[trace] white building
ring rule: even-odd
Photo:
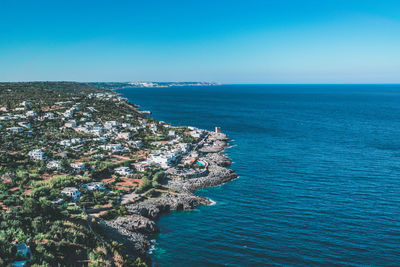
[[[18,125],[25,128],[30,129],[31,127],[31,125],[29,123],[25,122],[19,122]]]
[[[150,155],[148,159],[149,163],[153,164],[158,165],[163,168],[167,168],[173,164],[176,160],[176,154],[174,153],[168,152],[164,151],[166,152],[157,152],[153,154]]]
[[[114,169],[114,172],[122,176],[129,176],[133,174],[133,171],[128,167],[119,167]]]
[[[175,131],[171,130],[169,130],[168,135],[170,137],[175,137]]]
[[[37,113],[33,111],[28,111],[27,113],[26,111],[26,116],[29,117],[36,117],[37,115]]]
[[[108,145],[103,145],[99,146],[99,149],[101,149],[114,152],[124,152],[127,150],[120,144],[106,144]]]
[[[32,159],[30,160],[38,161],[43,160],[45,157],[44,152],[40,149],[36,149],[31,151],[28,153],[28,156]]]
[[[61,165],[59,161],[53,160],[54,161],[49,161],[46,166],[49,169],[55,169],[59,170],[62,169]]]
[[[141,148],[143,146],[143,142],[139,140],[135,141],[129,141],[128,144],[134,148]]]
[[[8,116],[0,116],[0,120],[7,121],[11,120],[10,119],[10,117]]]
[[[118,122],[114,121],[108,121],[104,123],[105,128],[110,129],[114,127],[118,126]]]
[[[60,145],[65,146],[71,146],[72,144],[70,140],[63,140],[59,142]]]
[[[20,103],[20,106],[29,107],[32,105],[26,101],[24,101]]]
[[[73,129],[77,132],[82,132],[87,133],[89,132],[89,128],[86,126],[79,126]]]
[[[81,171],[84,170],[86,166],[85,163],[81,162],[74,162],[76,163],[71,163],[70,166],[77,171]]]
[[[129,140],[130,138],[130,133],[126,132],[122,132],[117,134],[117,139],[122,139]]]
[[[64,126],[64,127],[69,128],[75,128],[77,125],[75,120],[71,120],[67,122],[66,122]]]
[[[92,183],[83,184],[83,187],[90,191],[100,190],[104,190],[105,188],[102,182],[90,182]]]
[[[151,124],[149,128],[152,132],[152,133],[156,133],[158,129],[157,125],[155,124]]]
[[[98,137],[96,138],[91,139],[96,142],[99,142],[104,143],[108,140],[106,138]]]
[[[10,127],[6,129],[8,131],[12,133],[19,133],[23,132],[23,129],[20,127]]]
[[[134,163],[134,166],[137,171],[141,171],[141,172],[146,170],[146,169],[150,167],[150,165],[147,161],[144,161],[140,162]]]
[[[129,123],[123,123],[120,125],[124,128],[128,129],[132,128],[132,125]]]
[[[45,119],[51,120],[54,119],[55,116],[54,113],[50,112],[48,113],[47,113],[42,117]]]
[[[101,136],[103,133],[104,132],[102,127],[95,127],[91,130],[90,131],[91,133],[97,135],[97,136]]]
[[[73,111],[69,110],[68,110],[64,112],[63,115],[65,118],[72,118],[73,116]]]
[[[62,194],[67,195],[67,196],[72,198],[75,201],[79,199],[81,195],[81,193],[77,188],[73,187],[68,187],[64,188],[61,192]]]
[[[203,136],[204,136],[205,132],[206,131],[200,130],[195,128],[194,130],[190,131],[190,135],[195,138],[199,138]]]
[[[88,122],[86,122],[85,125],[90,127],[94,127],[96,124],[96,122],[90,121]]]

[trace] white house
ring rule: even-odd
[[[130,133],[126,132],[122,132],[117,134],[117,139],[122,139],[129,140],[130,138]]]
[[[69,110],[68,110],[64,112],[63,115],[65,118],[72,118],[73,116],[73,111]]]
[[[60,145],[65,146],[71,146],[72,144],[73,143],[69,140],[63,140],[59,142]]]
[[[90,191],[100,190],[104,190],[105,188],[102,182],[90,182],[92,183],[83,184],[83,187]]]
[[[60,162],[55,160],[51,161],[49,161],[46,166],[49,169],[55,169],[60,170],[62,168]]]
[[[151,124],[149,128],[153,133],[156,133],[158,129],[157,125],[155,124]]]
[[[32,159],[30,160],[38,161],[43,160],[45,157],[44,152],[40,149],[35,149],[31,151],[28,154],[28,156]]]
[[[135,148],[141,148],[143,146],[143,142],[140,140],[136,140],[138,141],[129,141],[128,144]]]
[[[123,148],[121,144],[106,144],[108,145],[103,145],[99,146],[99,148],[105,150],[115,152],[124,152],[126,151],[124,147]]]
[[[6,121],[10,120],[10,117],[8,116],[0,116],[0,120]]]
[[[37,113],[33,111],[28,111],[27,113],[26,111],[26,116],[29,117],[36,117],[37,115]]]
[[[32,105],[26,101],[24,101],[20,103],[20,106],[29,107]]]
[[[144,161],[140,162],[134,163],[134,166],[137,171],[144,171],[151,166],[150,165],[147,161]]]
[[[85,133],[89,132],[89,128],[86,126],[79,126],[73,129],[77,132],[85,132]]]
[[[70,197],[75,201],[79,199],[81,195],[81,193],[77,188],[73,187],[68,187],[64,188],[61,192],[61,193]]]
[[[193,129],[195,130],[190,131],[190,135],[195,138],[199,138],[203,136],[205,133],[204,131],[197,129]]]
[[[91,139],[96,142],[99,142],[104,143],[108,140],[106,138],[98,137],[96,138]]]
[[[95,127],[91,130],[90,131],[91,133],[97,135],[97,136],[101,136],[103,133],[103,128],[101,127]]]
[[[123,123],[120,125],[124,128],[128,129],[132,128],[132,125],[129,123]]]
[[[75,128],[77,125],[75,120],[71,120],[67,122],[66,122],[64,126],[64,127],[69,128]]]
[[[27,122],[19,122],[18,125],[25,128],[30,129],[31,127],[31,125]]]
[[[114,127],[118,126],[118,122],[114,121],[108,121],[104,123],[105,128],[110,129]]]
[[[8,131],[12,133],[19,133],[23,132],[23,129],[20,127],[10,127],[6,129]]]
[[[161,152],[157,152],[155,153],[150,155],[148,159],[149,163],[161,166],[163,168],[168,168],[172,163],[176,161],[176,154],[174,153],[167,152],[159,153]]]
[[[170,137],[175,137],[175,131],[171,130],[169,130],[168,135]]]
[[[73,145],[82,143],[85,141],[80,138],[73,138],[72,137],[71,142]]]
[[[72,163],[69,165],[77,171],[81,171],[84,170],[86,166],[85,163],[81,162],[75,162],[73,163]]]
[[[87,122],[84,124],[90,127],[94,127],[96,124],[96,122],[90,121],[88,122]]]
[[[50,112],[48,113],[47,113],[42,117],[45,119],[51,120],[54,119],[54,113]]]
[[[129,176],[134,173],[133,172],[129,167],[117,167],[119,168],[115,168],[114,171],[116,173],[122,176]]]

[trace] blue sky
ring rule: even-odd
[[[400,83],[400,1],[382,0],[227,0],[196,0],[156,1],[152,0],[108,1],[74,0],[44,1],[2,0],[0,11],[0,81],[59,80],[90,81],[216,81],[226,83]]]

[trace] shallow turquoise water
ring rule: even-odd
[[[156,88],[125,89],[120,91],[132,101],[152,111],[155,118],[176,124],[191,125],[212,130],[214,126],[219,126],[234,140],[228,154],[235,163],[231,166],[241,177],[222,186],[200,190],[198,194],[206,196],[217,202],[215,206],[201,207],[191,212],[176,212],[163,216],[159,222],[161,232],[156,238],[155,249],[152,253],[153,262],[161,266],[266,266],[311,266],[341,265],[352,266],[378,265],[383,266],[400,266],[400,86],[393,85],[377,86],[321,86],[279,86],[240,86]]]

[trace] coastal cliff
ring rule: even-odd
[[[207,174],[194,178],[186,178],[182,176],[169,175],[164,186],[170,189],[170,191],[158,198],[145,200],[137,203],[126,205],[127,212],[127,216],[118,218],[114,220],[104,221],[102,225],[109,232],[111,236],[124,244],[128,253],[145,257],[150,245],[151,236],[159,232],[156,222],[162,214],[172,211],[185,210],[191,210],[200,205],[210,205],[214,202],[204,197],[195,195],[195,190],[206,187],[218,186],[237,178],[237,174],[232,170],[227,168],[231,165],[231,160],[223,153],[227,146],[228,139],[225,134],[220,133],[208,132],[203,144],[199,145],[196,151],[200,154],[199,159],[207,163]]]

